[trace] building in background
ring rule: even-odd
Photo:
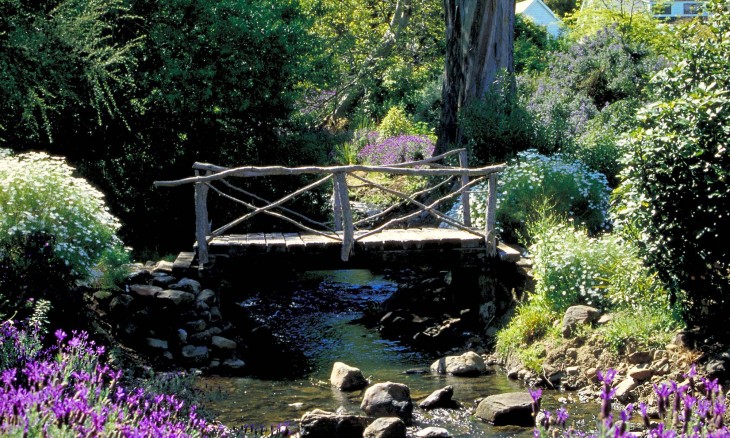
[[[562,22],[542,0],[526,0],[516,3],[515,11],[514,12],[530,18],[535,24],[546,27],[547,31],[553,38],[557,38],[561,32],[561,26]]]

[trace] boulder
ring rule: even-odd
[[[367,389],[365,393],[360,407],[368,416],[375,417],[380,417],[397,416],[409,423],[413,409],[413,405],[410,396],[410,390],[406,385],[390,382],[376,384]]]
[[[186,328],[192,332],[200,332],[206,329],[207,325],[205,321],[201,319],[197,319],[197,320],[190,321],[185,324]]]
[[[167,274],[171,274],[173,271],[173,262],[166,261],[162,260],[157,263],[152,271],[152,274],[161,273]]]
[[[192,303],[195,299],[195,295],[191,293],[178,290],[167,289],[169,290],[164,290],[156,295],[156,299],[161,302],[165,302],[173,304],[176,306],[179,306]]]
[[[164,290],[161,287],[148,285],[135,284],[130,286],[129,285],[129,289],[132,294],[139,297],[148,297],[152,298]]]
[[[147,338],[146,341],[147,345],[150,349],[157,350],[167,350],[169,347],[168,342],[164,340],[153,338]]]
[[[377,419],[366,428],[363,434],[363,438],[406,438],[406,425],[400,418],[394,417],[382,417]]]
[[[101,291],[96,291],[93,295],[94,300],[102,306],[104,307],[108,306],[112,299],[113,299],[114,295],[113,293],[105,290],[99,290]]]
[[[361,389],[367,386],[368,382],[363,375],[360,369],[348,365],[342,362],[336,362],[333,366],[330,378],[331,384],[342,391],[353,391]]]
[[[651,378],[654,373],[653,369],[646,363],[642,363],[642,364],[634,366],[628,370],[627,375],[633,379],[638,381],[642,381]]]
[[[631,354],[627,357],[627,362],[631,364],[643,364],[652,362],[653,356],[652,352],[646,351],[638,351]]]
[[[236,370],[243,368],[245,366],[245,362],[243,360],[236,358],[231,358],[229,359],[228,359],[223,362],[223,366],[231,369]]]
[[[438,360],[432,364],[430,368],[432,372],[439,374],[451,374],[457,376],[479,375],[487,372],[487,368],[481,356],[473,352],[467,352],[459,356],[448,356]]]
[[[109,311],[116,316],[125,316],[125,315],[132,304],[134,299],[131,295],[125,294],[120,294],[112,299],[109,305]]]
[[[191,362],[196,363],[201,363],[208,360],[208,348],[204,346],[186,345],[182,348],[181,353],[183,357]]]
[[[186,342],[188,338],[188,334],[186,330],[182,329],[178,329],[177,332],[178,338],[181,343],[185,343]]]
[[[525,392],[516,392],[514,393],[506,393],[487,397],[481,401],[477,407],[475,415],[479,418],[498,426],[508,425],[523,426],[533,426],[532,409],[533,400],[529,393]]]
[[[201,302],[205,303],[209,306],[214,305],[217,297],[215,292],[209,289],[203,289],[197,297],[197,300]]]
[[[450,433],[444,428],[431,426],[416,432],[415,437],[420,438],[447,438],[451,437]]]
[[[577,306],[572,306],[567,309],[563,317],[562,324],[562,333],[564,337],[571,337],[577,326],[582,325],[592,324],[597,321],[600,315],[600,310],[590,306],[582,305],[575,305]]]
[[[201,291],[201,286],[199,282],[195,280],[187,278],[184,278],[176,283],[169,286],[171,289],[188,292],[190,293],[197,294]]]
[[[617,400],[624,403],[630,400],[632,396],[631,391],[639,385],[632,377],[628,377],[620,382],[615,388],[615,396]]]
[[[306,413],[300,419],[300,438],[362,438],[368,422],[367,417],[351,415],[342,415],[317,409]]]
[[[452,400],[453,394],[453,387],[449,385],[439,390],[437,390],[432,393],[424,400],[418,406],[423,409],[433,409],[441,407],[444,408],[450,408],[455,407],[456,403]]]
[[[212,336],[211,341],[212,346],[222,350],[235,350],[237,347],[237,343],[234,341],[224,337],[218,336]]]
[[[176,282],[176,278],[170,275],[164,274],[160,274],[153,276],[151,281],[152,285],[157,286],[164,288],[168,288],[168,286]]]

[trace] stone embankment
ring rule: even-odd
[[[220,298],[217,292],[202,287],[199,281],[188,278],[179,278],[172,275],[172,264],[164,261],[150,266],[136,266],[135,272],[126,279],[123,291],[97,291],[93,296],[97,311],[110,326],[113,333],[122,343],[147,356],[152,363],[165,367],[202,368],[227,373],[238,373],[244,369],[246,363],[240,358],[243,346],[231,323],[224,320],[220,306]]]

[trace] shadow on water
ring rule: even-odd
[[[254,322],[270,332],[260,338],[268,345],[258,345],[254,334],[250,347],[253,354],[247,364],[254,377],[201,377],[198,384],[210,397],[205,407],[227,426],[289,424],[295,425],[304,412],[319,408],[330,411],[343,410],[349,413],[362,414],[359,408],[363,391],[344,393],[330,387],[329,376],[334,362],[341,361],[361,369],[371,383],[391,381],[408,385],[415,405],[434,391],[448,385],[454,386],[454,399],[462,404],[462,409],[438,409],[428,412],[415,408],[414,425],[446,427],[454,437],[489,436],[533,436],[530,428],[495,428],[472,417],[476,400],[493,394],[526,390],[520,383],[508,379],[501,372],[474,378],[462,378],[424,374],[405,374],[405,370],[427,370],[436,357],[380,337],[378,332],[355,322],[368,307],[376,306],[396,290],[397,283],[364,270],[307,272],[300,277],[295,287],[280,291],[255,291],[234,305],[246,312]]]

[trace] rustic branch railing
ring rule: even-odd
[[[324,167],[313,166],[292,168],[279,166],[261,167],[249,166],[234,168],[228,168],[205,163],[194,163],[193,168],[196,176],[173,181],[155,181],[155,187],[172,187],[190,184],[195,186],[196,237],[199,266],[208,263],[208,244],[214,238],[259,214],[265,214],[286,221],[303,230],[342,242],[341,259],[347,262],[356,241],[372,235],[425,212],[450,226],[484,238],[488,254],[492,256],[496,255],[495,222],[497,174],[503,170],[503,165],[474,168],[467,168],[468,159],[466,149],[458,149],[427,159],[385,166],[352,165]],[[318,175],[323,177],[275,201],[270,201],[236,186],[226,179],[234,177],[258,177],[288,175]],[[333,226],[310,218],[283,206],[288,201],[331,180],[333,185],[332,205],[333,211]],[[384,210],[354,222],[349,195],[348,176],[395,197],[401,200]],[[409,194],[390,188],[355,173],[380,173],[431,177],[440,176],[448,178],[435,185]],[[251,210],[242,216],[216,229],[211,231],[206,200],[210,190]],[[488,194],[485,213],[486,225],[484,231],[473,228],[470,215],[470,188],[484,180],[488,180]],[[463,218],[461,222],[437,210],[440,203],[456,196],[460,197],[463,208]],[[373,223],[406,204],[418,207],[416,211],[393,218],[355,235],[355,230],[364,224]],[[458,187],[428,204],[416,199],[436,191],[455,178],[459,182]],[[267,205],[260,207],[224,192],[217,183]],[[448,157],[458,154],[459,168],[436,163]],[[306,221],[310,226],[305,225],[299,221]],[[299,219],[290,218],[287,214]]]

